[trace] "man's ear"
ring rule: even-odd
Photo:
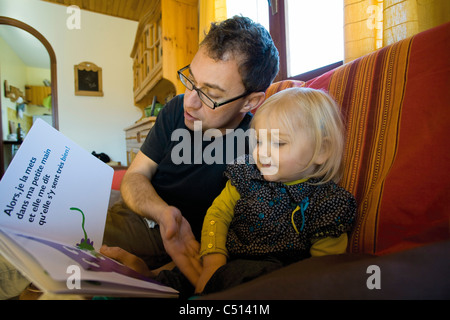
[[[241,112],[246,113],[251,111],[255,109],[261,105],[264,102],[265,98],[265,93],[263,92],[253,92],[245,98],[245,102],[242,109],[241,108]]]
[[[315,164],[317,165],[321,165],[326,161],[327,161],[331,154],[331,143],[329,139],[328,138],[324,138],[321,145],[321,149],[316,159],[315,160]]]

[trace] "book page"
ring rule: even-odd
[[[38,287],[43,291],[62,294],[91,295],[103,295],[114,296],[174,298],[178,296],[177,291],[144,276],[114,260],[93,251],[83,250],[75,246],[68,246],[35,237],[16,234],[11,231],[0,230],[0,251],[26,276]]]
[[[68,245],[74,245],[90,250],[97,250],[101,247],[113,174],[113,169],[98,159],[43,121],[38,119],[33,125],[0,182],[0,228],[4,228]]]

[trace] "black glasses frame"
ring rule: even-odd
[[[247,91],[243,94],[231,99],[227,100],[223,102],[219,103],[215,101],[206,94],[200,89],[196,87],[192,81],[183,74],[184,71],[188,69],[191,65],[187,65],[187,66],[177,71],[177,72],[179,76],[180,80],[187,89],[191,91],[194,90],[196,91],[200,99],[205,105],[214,110],[214,109],[242,98],[248,95],[249,94]],[[207,101],[203,100],[202,96],[209,100]],[[191,86],[192,88],[189,87]]]

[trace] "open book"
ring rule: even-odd
[[[178,297],[177,291],[154,281],[113,260],[98,253],[102,243],[113,174],[113,169],[83,149],[43,121],[39,119],[31,128],[0,182],[0,253],[8,259],[18,270],[43,291],[59,294],[70,294],[137,297]]]

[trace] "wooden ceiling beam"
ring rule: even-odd
[[[47,2],[66,6],[77,5],[80,9],[112,16],[136,21],[140,20],[142,16],[151,6],[153,2],[158,0],[40,0]]]

